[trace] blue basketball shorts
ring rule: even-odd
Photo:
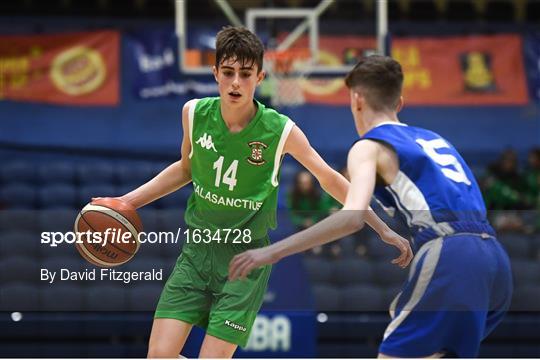
[[[392,319],[385,332],[379,352],[388,356],[403,357],[423,357],[442,352],[450,356],[467,357],[474,357],[478,355],[480,343],[499,323],[510,305],[513,285],[510,264],[507,254],[498,241],[493,236],[482,236],[478,234],[459,233],[428,241],[419,249],[413,261],[408,278],[402,290],[394,300],[390,309]]]

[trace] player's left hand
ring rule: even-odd
[[[400,252],[400,256],[392,260],[392,264],[396,264],[402,268],[406,268],[414,257],[409,241],[399,235],[392,230],[388,230],[381,234],[380,233],[381,240],[388,244],[396,247]]]
[[[251,250],[250,250],[237,255],[232,259],[229,265],[229,280],[245,279],[253,269],[266,265],[272,264],[278,261],[278,257],[274,255],[272,251],[267,247]]]

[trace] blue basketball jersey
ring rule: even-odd
[[[478,354],[480,343],[501,320],[511,301],[512,283],[509,259],[495,237],[495,232],[486,219],[486,211],[479,187],[467,165],[453,146],[438,134],[427,130],[398,123],[384,123],[370,130],[363,138],[382,142],[393,148],[399,158],[399,172],[391,185],[376,185],[376,197],[384,204],[395,207],[406,219],[411,233],[416,252],[407,280],[392,304],[392,320],[386,330],[379,351],[386,355],[400,357],[422,357],[441,352],[460,357],[474,357]]]
[[[404,215],[414,239],[416,234],[427,228],[448,223],[460,222],[473,223],[487,223],[485,205],[478,185],[470,169],[455,148],[447,141],[439,135],[428,130],[399,123],[387,122],[372,129],[365,134],[363,139],[375,140],[386,144],[393,148],[399,158],[399,172],[393,183],[387,186],[383,185],[376,185],[375,195],[384,205],[396,207]]]

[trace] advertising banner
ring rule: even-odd
[[[115,31],[99,31],[93,32],[21,36],[0,36],[0,100],[28,101],[67,105],[116,105],[119,101],[119,33]]]

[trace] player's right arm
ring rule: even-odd
[[[191,181],[191,162],[189,156],[191,149],[189,122],[189,107],[193,104],[189,101],[183,106],[182,115],[182,120],[183,136],[181,148],[181,159],[171,164],[152,179],[134,190],[120,197],[120,199],[132,204],[136,209],[150,203],[166,195],[179,189]]]

